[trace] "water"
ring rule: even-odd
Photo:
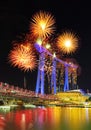
[[[24,110],[20,110],[8,112],[3,112],[5,113],[0,112],[0,130],[91,130],[91,108],[84,108],[60,107],[36,107],[38,108],[33,108]]]

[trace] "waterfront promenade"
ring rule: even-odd
[[[85,94],[83,93],[79,90],[64,92],[59,92],[56,94],[46,94],[40,95],[42,94],[37,94],[33,91],[32,91],[25,89],[17,87],[12,86],[8,86],[7,83],[5,87],[5,85],[0,86],[0,106],[4,106],[8,107],[6,106],[19,105],[24,105],[25,107],[38,106],[62,106],[69,107],[67,106],[76,107],[91,107],[91,101],[89,100],[91,96],[91,94]]]

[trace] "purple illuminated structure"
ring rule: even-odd
[[[66,64],[65,69],[65,78],[64,87],[64,91],[68,91],[69,90],[69,86],[68,77],[68,66]]]
[[[39,90],[40,90],[42,95],[44,94],[44,64],[45,64],[45,53],[44,53],[44,49],[42,48],[42,46],[40,46],[41,45],[35,44],[35,47],[40,54],[40,56],[39,56],[38,76],[37,75],[36,92],[37,94],[39,93]],[[41,89],[41,90],[40,89]]]
[[[53,66],[52,64],[53,67],[51,77],[51,91],[53,87],[54,89],[54,94],[56,94],[56,61],[54,56],[53,61]]]
[[[49,56],[53,57],[53,66],[51,78],[51,90],[53,86],[54,90],[54,94],[56,94],[56,62],[59,62],[65,66],[65,80],[64,87],[64,91],[69,91],[69,87],[68,74],[68,67],[77,68],[77,66],[72,64],[70,64],[60,59],[58,59],[58,58],[53,56],[53,54],[52,54],[45,48],[37,43],[35,43],[35,47],[36,49],[40,54],[39,60],[38,73],[36,87],[36,92],[38,95],[40,89],[41,91],[42,96],[44,93],[44,74],[45,76],[44,71],[45,58],[45,54],[49,55]]]

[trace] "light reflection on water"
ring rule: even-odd
[[[41,108],[37,107],[39,108],[34,108],[26,110],[21,110],[9,112],[5,114],[1,113],[0,116],[0,130],[91,130],[91,108],[80,108],[62,107],[53,107]]]

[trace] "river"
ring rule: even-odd
[[[0,112],[0,130],[91,130],[91,108],[84,108],[66,107],[35,107],[37,108],[32,108],[23,110],[19,110],[6,112]]]

